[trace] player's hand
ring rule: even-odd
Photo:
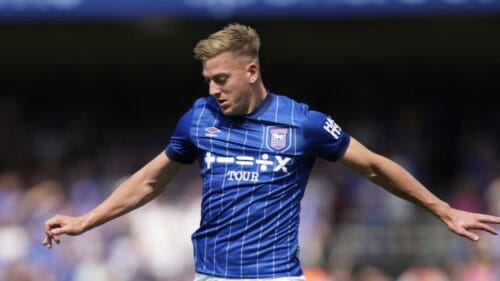
[[[85,229],[82,217],[73,217],[62,215],[56,215],[45,222],[44,225],[45,238],[42,244],[50,249],[52,246],[52,240],[59,244],[60,240],[59,235],[63,234],[70,235],[78,235],[84,232]]]
[[[479,236],[475,233],[474,233],[469,230],[479,230],[488,232],[495,235],[498,235],[498,232],[489,224],[500,224],[500,217],[493,216],[484,214],[476,213],[469,212],[456,209],[450,208],[450,212],[442,219],[451,231],[470,240],[475,242],[479,241]]]

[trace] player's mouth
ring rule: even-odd
[[[230,106],[229,105],[229,101],[227,100],[218,100],[219,106],[224,107]]]

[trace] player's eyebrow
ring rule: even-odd
[[[224,72],[217,73],[211,76],[207,75],[203,72],[202,73],[202,77],[207,81],[211,80],[216,77],[226,76],[230,76],[230,73]]]

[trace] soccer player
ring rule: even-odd
[[[345,132],[332,118],[290,98],[270,92],[263,83],[259,65],[260,40],[256,31],[250,27],[238,24],[231,24],[196,44],[195,57],[202,62],[203,75],[208,84],[209,96],[198,99],[179,121],[166,149],[159,154],[122,184],[101,204],[86,214],[77,217],[57,215],[47,220],[44,225],[45,239],[42,243],[51,249],[53,241],[59,243],[61,234],[78,235],[141,206],[156,197],[186,166],[198,160],[203,181],[200,228],[192,235],[196,273],[195,280],[259,279],[288,281],[304,279],[298,257],[298,231],[300,204],[308,178],[316,157],[339,162],[387,190],[426,209],[439,218],[452,232],[476,242],[480,237],[470,230],[481,230],[497,234],[491,224],[500,222],[500,217],[457,210],[435,196],[403,168],[396,163],[371,151]]]

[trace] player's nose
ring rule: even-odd
[[[217,84],[212,81],[210,81],[209,84],[209,93],[211,96],[218,97],[220,94],[220,88]]]

